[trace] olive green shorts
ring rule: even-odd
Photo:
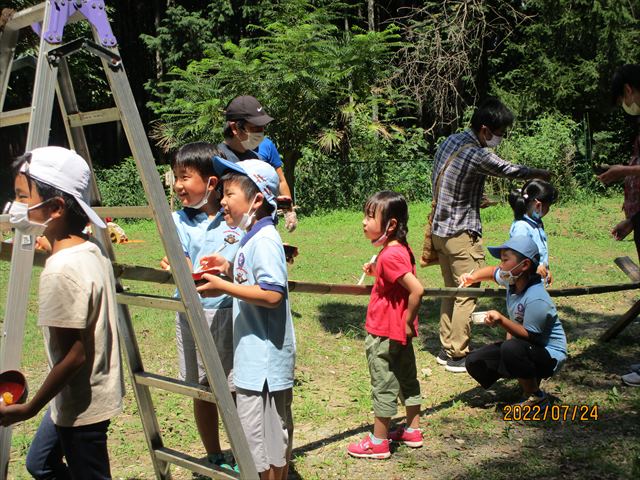
[[[412,343],[410,342],[404,345],[387,337],[383,337],[367,334],[365,345],[367,359],[371,378],[372,392],[372,402],[375,416],[384,418],[396,416],[398,399],[406,406],[421,405],[420,385],[417,376],[416,361]]]

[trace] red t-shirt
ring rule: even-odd
[[[409,246],[401,244],[395,244],[383,248],[379,254],[376,263],[376,279],[372,291],[367,313],[365,328],[368,333],[389,338],[397,341],[404,345],[408,342],[405,330],[405,321],[408,304],[409,292],[397,281],[408,273],[416,273],[415,258]],[[415,337],[417,334],[418,322],[417,315],[413,327]]]

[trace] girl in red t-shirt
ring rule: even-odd
[[[403,196],[391,191],[381,191],[368,198],[364,208],[363,233],[376,247],[383,247],[374,263],[367,263],[362,267],[365,273],[375,277],[366,319],[367,336],[365,345],[372,386],[372,401],[375,417],[373,434],[368,434],[359,442],[348,445],[348,453],[354,457],[371,458],[388,458],[390,454],[389,441],[401,442],[411,447],[423,446],[423,437],[419,425],[420,402],[421,397],[412,340],[417,334],[418,323],[417,315],[424,289],[415,275],[416,271],[415,259],[406,239],[408,231],[408,206]],[[389,432],[390,418],[396,415],[398,397],[406,406],[406,425]]]

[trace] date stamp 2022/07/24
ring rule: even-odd
[[[503,409],[503,421],[522,421],[526,422],[545,421],[558,421],[562,422],[571,421],[578,421],[583,422],[599,420],[599,408],[597,404],[591,405],[582,405],[578,404],[574,405],[563,404],[557,405],[516,405],[506,405]]]

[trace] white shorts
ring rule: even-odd
[[[291,410],[292,394],[291,388],[282,391],[270,392],[266,390],[260,392],[236,388],[236,395],[237,410],[258,472],[263,472],[270,469],[271,464],[276,467],[284,467],[291,458],[293,434],[293,419]]]
[[[176,338],[178,351],[179,373],[179,378],[184,381],[208,386],[208,381],[204,367],[199,354],[196,350],[195,342],[186,317],[183,313],[176,313]],[[215,344],[230,390],[234,392],[235,388],[233,381],[233,321],[232,308],[204,310],[204,315]]]

